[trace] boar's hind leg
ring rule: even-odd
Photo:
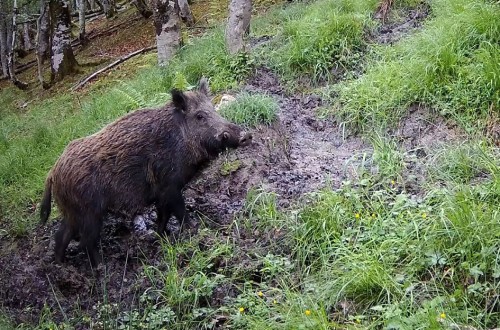
[[[73,223],[68,221],[66,217],[61,222],[58,230],[55,236],[55,260],[57,263],[61,263],[64,261],[65,253],[67,247],[69,243],[76,233]]]
[[[165,233],[167,228],[166,227],[170,218],[172,214],[178,219],[181,229],[185,218],[185,203],[180,189],[178,190],[171,190],[166,193],[161,200],[161,202],[157,203],[158,219],[158,233],[161,235]]]
[[[102,224],[101,218],[102,217],[94,214],[87,214],[82,218],[83,227],[82,229],[80,245],[83,250],[87,252],[91,265],[95,267],[99,263],[100,259],[99,251],[98,246]]]

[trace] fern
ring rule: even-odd
[[[136,89],[129,85],[129,84],[122,82],[120,87],[115,88],[114,91],[115,92],[124,97],[127,103],[134,108],[143,108],[148,106],[150,104],[145,99],[143,94]]]

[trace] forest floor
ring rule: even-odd
[[[374,209],[381,190],[388,194],[390,208],[403,199],[408,203],[404,211],[425,215],[432,202],[423,202],[429,195],[429,158],[444,146],[460,146],[469,140],[463,127],[425,105],[415,103],[408,107],[404,116],[386,132],[395,150],[387,151],[370,135],[364,135],[345,127],[339,119],[323,115],[331,100],[323,85],[303,92],[294,92],[274,68],[258,63],[231,93],[266,94],[278,105],[277,119],[270,125],[258,125],[250,129],[254,137],[253,145],[224,153],[195,178],[184,190],[190,217],[198,222],[198,228],[183,232],[178,239],[159,240],[154,232],[155,210],[146,210],[142,217],[130,220],[112,214],[104,223],[101,245],[103,261],[96,269],[91,269],[87,258],[75,242],[70,244],[65,265],[53,264],[53,237],[59,223],[55,220],[45,225],[35,225],[19,237],[10,234],[0,235],[0,307],[12,324],[28,327],[35,325],[42,329],[70,328],[81,329],[154,329],[176,324],[178,329],[227,328],[236,329],[257,328],[262,320],[272,319],[276,327],[285,323],[292,329],[346,328],[375,328],[389,325],[390,299],[385,300],[383,284],[366,280],[363,285],[378,298],[379,304],[365,302],[371,300],[357,291],[342,297],[328,307],[321,305],[311,308],[315,321],[301,320],[312,313],[307,308],[299,320],[284,322],[285,312],[276,320],[253,300],[263,296],[270,311],[293,295],[284,288],[305,294],[316,252],[300,257],[295,246],[302,244],[293,225],[322,200],[324,191],[343,191],[335,198],[340,204],[353,198],[375,177],[377,182],[367,188],[368,201],[359,203]],[[152,24],[128,12],[111,23],[99,19],[89,24],[89,36],[107,30],[110,25],[123,24],[122,28],[103,34],[77,53],[82,73],[71,77],[47,93],[35,88],[13,103],[24,110],[34,98],[40,102],[66,90],[87,74],[123,55],[154,44]],[[398,12],[398,16],[382,24],[368,37],[375,43],[383,45],[395,43],[418,30],[429,14],[429,6],[413,6]],[[152,60],[148,55],[119,66],[80,92],[84,95],[107,89],[111,81],[128,79]],[[442,317],[445,304],[440,302],[435,315],[427,317],[434,328],[470,329]],[[401,165],[397,177],[381,175],[380,158],[396,154]],[[498,285],[485,295],[487,313],[495,320],[500,309]],[[452,265],[417,275],[426,284],[439,275],[445,283]],[[473,185],[488,181],[495,175],[482,170],[472,175]],[[352,219],[366,216],[358,210],[361,205],[353,202]],[[268,37],[254,36],[256,47],[269,42]],[[35,71],[25,71],[18,79],[30,80]],[[383,313],[376,318],[366,310],[373,307],[373,313]],[[345,213],[333,205],[329,212]],[[366,211],[369,216],[378,216],[377,211]],[[280,275],[289,284],[280,286]],[[420,203],[427,208],[415,208],[414,203]],[[331,255],[324,263],[335,263]],[[328,231],[324,224],[315,229]],[[358,232],[356,241],[364,238]],[[0,82],[2,89],[9,82]],[[345,192],[350,185],[355,190]],[[304,300],[300,306],[310,306]],[[419,296],[417,304],[425,299]]]

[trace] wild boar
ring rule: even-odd
[[[95,265],[99,262],[98,245],[102,224],[108,212],[124,212],[128,214],[137,214],[147,206],[155,204],[157,211],[158,234],[165,233],[169,219],[173,215],[177,218],[182,227],[186,214],[182,189],[205,164],[226,149],[251,144],[252,137],[236,125],[227,121],[216,112],[210,100],[207,80],[202,77],[196,90],[185,92],[171,90],[172,101],[159,109],[141,109],[123,116],[93,135],[72,141],[66,148],[47,176],[40,212],[42,222],[46,222],[50,214],[52,194],[63,217],[55,237],[55,260],[59,263],[64,261],[65,251],[72,238],[80,237],[80,246],[87,251],[91,264]]]

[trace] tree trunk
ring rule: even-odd
[[[111,18],[115,16],[116,13],[115,2],[114,0],[102,0],[101,2],[103,6],[104,12],[107,18]]]
[[[104,7],[102,3],[98,0],[90,0],[92,1],[91,5],[93,4],[94,7],[93,8],[92,6],[93,10],[97,9],[97,6],[100,10],[104,11]]]
[[[8,18],[6,14],[7,10],[4,1],[0,0],[0,58],[2,70],[3,75],[7,77],[9,76],[8,69],[8,55],[9,50],[7,38],[7,33],[8,23],[7,25]]]
[[[52,45],[52,56],[51,61],[52,73],[55,79],[56,80],[60,80],[67,75],[75,72],[78,64],[74,56],[71,44],[71,18],[67,2],[64,0],[51,0],[51,21],[53,22]]]
[[[166,65],[173,56],[180,45],[181,41],[180,27],[179,8],[176,0],[154,0],[154,4],[153,8],[154,14],[154,21],[158,53],[158,62],[160,66]]]
[[[151,10],[148,6],[145,0],[132,0],[133,5],[135,6],[141,15],[142,16],[146,19],[147,19],[153,15],[151,14],[153,14]]]
[[[40,14],[37,20],[37,32],[35,40],[36,44],[35,49],[37,63],[38,79],[44,89],[50,88],[50,83],[48,84],[44,81],[43,74],[43,65],[44,61],[49,57],[50,41],[49,11],[49,4],[44,0],[40,0]]]
[[[178,0],[179,7],[180,11],[180,16],[187,26],[194,26],[195,22],[189,5],[187,0]]]
[[[90,8],[91,11],[95,11],[97,8],[98,7],[97,4],[95,0],[89,0],[89,4]]]
[[[50,50],[51,46],[50,44],[51,32],[50,21],[49,4],[48,0],[40,0],[40,15],[37,20],[37,24],[36,51],[38,56],[39,54],[42,63],[50,57]]]
[[[29,86],[26,83],[19,81],[16,77],[14,66],[15,56],[14,57],[15,52],[14,52],[16,41],[17,34],[16,27],[16,20],[18,12],[17,4],[17,0],[14,0],[13,6],[12,27],[13,31],[12,32],[12,38],[8,56],[8,66],[9,76],[14,85],[21,89],[25,89]]]
[[[83,46],[86,42],[85,23],[86,2],[86,0],[78,0],[79,20],[79,35],[78,39]]]
[[[23,33],[24,47],[26,51],[33,49],[33,46],[31,42],[30,34],[30,30],[29,23],[24,23],[23,26]]]
[[[244,35],[249,33],[251,13],[252,9],[252,0],[231,0],[229,7],[229,14],[228,23],[226,29],[226,42],[228,49],[231,54],[234,54],[241,51],[245,51],[245,46]]]

